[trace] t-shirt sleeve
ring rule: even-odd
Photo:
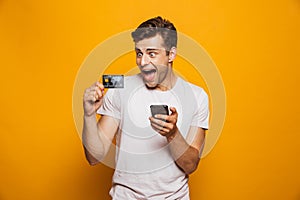
[[[121,119],[121,110],[120,93],[115,89],[109,89],[106,93],[103,99],[103,103],[101,107],[97,110],[97,114],[109,116],[113,117],[117,119]]]
[[[195,110],[191,124],[191,126],[193,126],[200,127],[204,129],[208,129],[209,127],[209,107],[208,96],[204,90],[202,89],[199,93],[199,90],[196,96],[197,106],[196,112]]]

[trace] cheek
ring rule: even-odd
[[[161,67],[167,66],[168,64],[168,59],[162,58],[161,59],[157,59],[153,60],[153,63],[155,63]]]
[[[166,67],[160,67],[158,70],[158,78],[159,80],[163,80],[166,76],[168,72],[168,68]]]
[[[140,59],[138,58],[136,58],[136,64],[139,65],[140,61]]]

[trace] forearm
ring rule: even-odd
[[[197,149],[188,144],[181,134],[178,129],[171,136],[167,137],[167,141],[169,142],[169,147],[171,154],[174,159],[176,163],[186,174],[190,174],[196,170],[199,162],[200,161],[199,152]]]
[[[195,171],[197,167],[200,160],[200,150],[204,143],[205,134],[205,130],[199,127],[195,126],[191,126],[187,134],[187,137],[185,138],[182,136],[176,124],[177,122],[178,113],[174,107],[170,107],[171,115],[164,115],[158,114],[153,117],[149,118],[152,128],[156,131],[163,136],[165,136],[169,144],[169,149],[172,156],[177,165],[187,174],[190,174]]]
[[[82,135],[82,139],[85,151],[86,157],[88,161],[91,165],[97,164],[105,155],[106,150],[105,149],[105,145],[103,141],[103,137],[101,133],[98,129],[96,114],[89,116],[84,115],[84,121]]]

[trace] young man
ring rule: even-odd
[[[97,164],[104,158],[110,147],[112,140],[116,134],[117,149],[116,154],[116,166],[113,178],[113,185],[109,193],[113,199],[189,199],[188,175],[195,171],[198,165],[205,138],[205,131],[208,127],[209,110],[208,105],[208,98],[203,89],[185,81],[176,75],[172,69],[174,60],[176,56],[177,34],[175,27],[172,23],[160,17],[155,17],[144,22],[131,34],[135,43],[136,62],[140,70],[139,74],[125,78],[124,89],[109,89],[105,95],[103,85],[97,82],[85,90],[84,99],[84,117],[83,142],[87,159],[91,165]],[[168,105],[170,115],[159,114],[153,117],[151,115],[150,105]],[[96,113],[101,114],[101,118],[97,122]]]

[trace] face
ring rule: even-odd
[[[140,69],[144,81],[148,88],[154,89],[164,82],[166,82],[171,69],[170,60],[170,55],[171,54],[167,55],[166,49],[163,45],[163,40],[160,35],[156,35],[156,36],[149,38],[144,39],[140,41],[135,44],[136,58],[136,62]]]

